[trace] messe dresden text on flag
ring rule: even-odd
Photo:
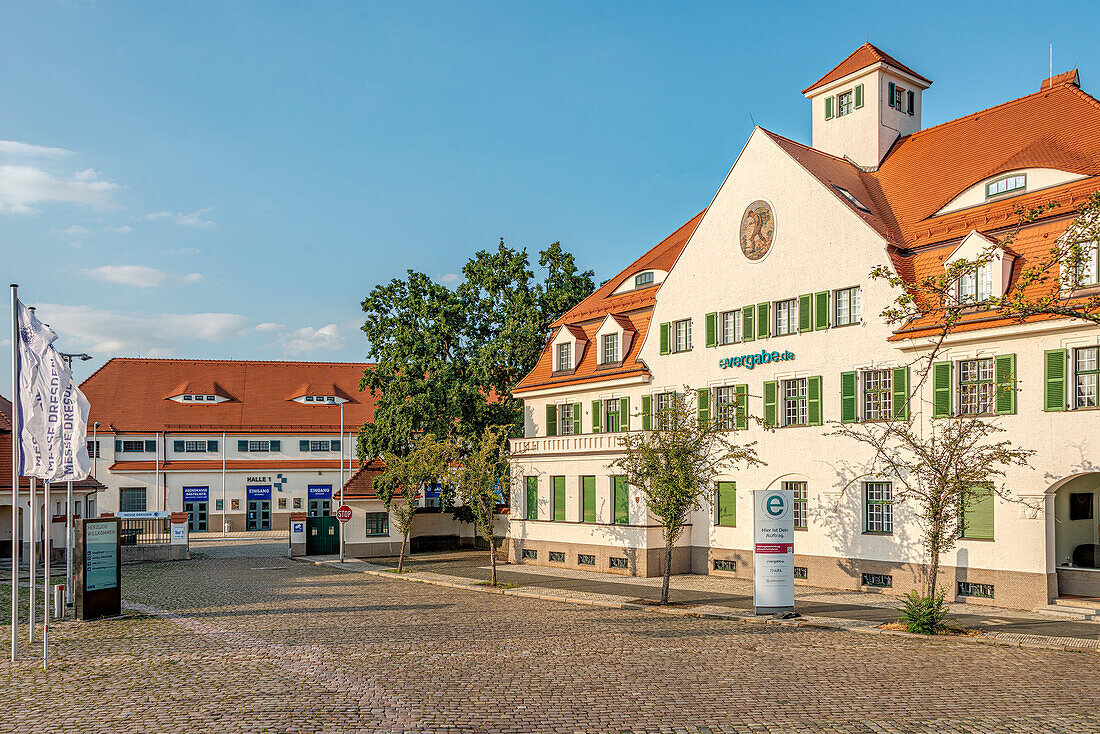
[[[19,377],[18,402],[22,417],[20,474],[48,481],[80,480],[88,476],[91,466],[86,444],[86,424],[89,411],[88,401],[73,382],[71,371],[52,343],[58,336],[39,320],[36,315],[21,302],[17,302]]]

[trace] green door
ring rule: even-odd
[[[553,486],[553,519],[556,521],[565,521],[566,517],[566,497],[565,476],[556,476],[552,478]]]
[[[333,516],[317,516],[306,518],[306,555],[334,555],[339,553],[340,525],[339,520]]]

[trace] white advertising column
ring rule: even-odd
[[[793,491],[780,489],[754,491],[754,554],[753,585],[755,614],[763,614],[792,611],[794,606],[794,538]]]

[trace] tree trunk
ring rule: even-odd
[[[661,602],[662,605],[667,605],[669,597],[669,590],[671,570],[672,552],[672,547],[671,543],[666,543],[663,580]]]
[[[399,560],[397,570],[399,574],[403,572],[403,562],[408,540],[409,530],[406,530],[403,535],[403,538],[399,554]]]
[[[488,539],[489,541],[489,551],[491,562],[491,587],[497,587],[497,574],[495,556],[495,548],[491,532]]]

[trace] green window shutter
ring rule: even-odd
[[[755,340],[755,309],[753,305],[748,305],[741,308],[742,320],[742,341],[747,342]]]
[[[269,443],[269,450],[272,452],[277,452],[281,451],[281,440],[270,440]]]
[[[705,315],[705,325],[706,347],[717,347],[717,312],[712,312]]]
[[[592,408],[592,433],[601,433],[601,417],[600,415],[601,401],[597,400],[593,400],[591,404]]]
[[[995,413],[1001,415],[1016,413],[1016,354],[1007,354],[995,357],[994,362],[995,398],[994,397]]]
[[[584,476],[582,479],[582,518],[583,522],[596,522],[596,489],[594,476]]]
[[[709,405],[710,391],[708,387],[701,389],[697,389],[697,412],[699,424],[704,427],[709,424]]]
[[[1064,411],[1066,407],[1066,388],[1067,350],[1061,349],[1044,351],[1044,411]]]
[[[582,433],[582,403],[578,402],[573,404],[573,435],[579,435]]]
[[[798,300],[799,306],[799,324],[798,328],[800,333],[812,331],[814,327],[813,316],[813,294],[800,295]]]
[[[299,444],[299,448],[301,452],[310,452],[310,440],[300,440]]]
[[[815,330],[821,330],[829,328],[830,324],[829,295],[829,291],[819,292],[814,295],[815,304],[814,313],[814,326]]]
[[[670,322],[664,322],[660,324],[660,355],[666,355],[670,353]]]
[[[964,504],[961,537],[971,539],[994,539],[994,516],[995,496],[991,487],[976,487],[967,491],[964,496]]]
[[[341,451],[341,444],[340,440],[330,440],[330,451],[337,452]]]
[[[748,427],[748,389],[747,385],[735,385],[735,392],[736,399],[735,426],[736,430],[746,430]]]
[[[552,478],[553,484],[553,519],[560,522],[566,520],[566,513],[565,509],[566,503],[566,489],[564,476],[556,476]]]
[[[892,107],[894,106],[895,91],[896,87],[895,82],[888,82],[888,105]]]
[[[825,120],[832,119],[833,115],[833,96],[825,97]]]
[[[553,404],[546,404],[546,435],[549,437],[553,437],[557,436],[557,406]]]
[[[863,106],[864,84],[857,84],[854,89],[854,107],[857,109]]]
[[[185,448],[185,441],[177,440],[173,442],[174,450],[176,452],[184,452]]]
[[[933,374],[932,378],[933,388],[933,418],[950,417],[952,413],[952,392],[953,388],[952,377],[953,364],[949,361],[933,363]]]
[[[910,411],[909,406],[909,367],[902,367],[892,370],[892,417],[901,420],[908,420]]]
[[[238,452],[248,452],[248,440],[238,440],[238,444],[237,448]]]
[[[526,478],[527,485],[526,492],[526,497],[525,518],[529,520],[538,520],[538,478],[534,476],[530,476]]]
[[[615,524],[629,524],[629,501],[628,488],[626,483],[625,476],[613,476],[613,490],[614,518],[613,520]]]
[[[157,452],[157,443],[155,439],[153,440],[145,440],[145,452]]]
[[[207,452],[218,452],[218,440],[207,440]]]
[[[822,391],[822,379],[819,375],[807,378],[807,424],[813,426],[821,426],[823,423],[821,393]]]
[[[620,422],[619,431],[629,431],[630,404],[629,397],[624,397],[620,399]]]
[[[736,494],[735,483],[731,481],[722,481],[717,482],[716,513],[716,524],[723,526],[736,526]]]
[[[858,384],[858,374],[854,371],[850,371],[841,373],[841,423],[855,423],[858,419],[858,404],[857,400]]]
[[[651,430],[652,426],[652,398],[649,394],[642,396],[642,430]]]
[[[915,93],[912,91],[907,91],[907,111],[909,115],[915,115]]]
[[[764,420],[769,426],[774,427],[777,425],[777,381],[768,381],[763,384],[764,394]]]
[[[756,325],[758,338],[767,338],[770,334],[770,302],[757,304]]]
[[[122,451],[122,441],[120,440],[115,440],[115,452],[117,453],[121,453]]]

